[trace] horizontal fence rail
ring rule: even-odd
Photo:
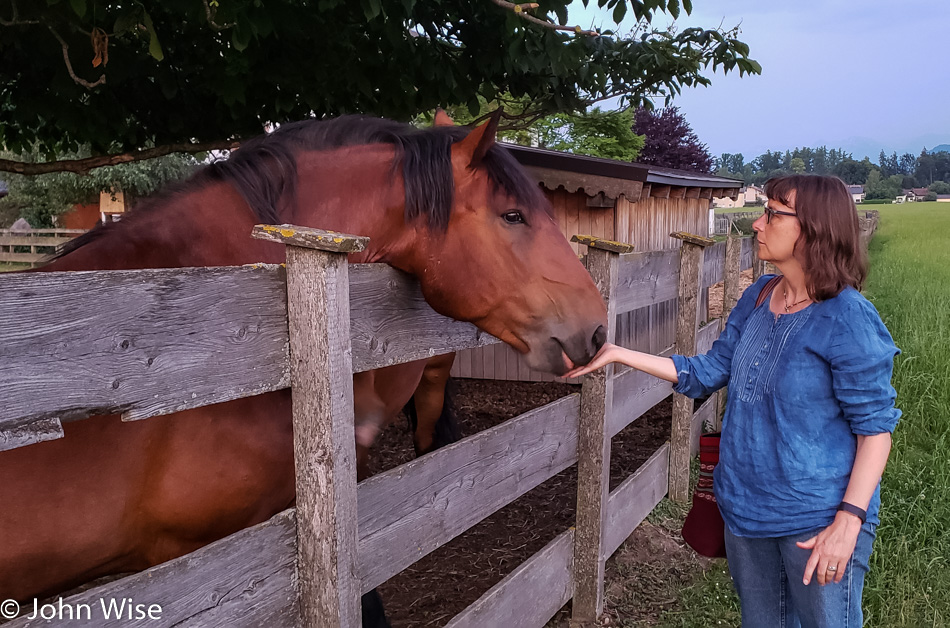
[[[261,265],[241,267],[14,274],[0,275],[0,369],[5,375],[5,393],[0,400],[0,450],[61,436],[60,421],[118,412],[130,421],[286,388],[290,385],[285,269],[281,267]],[[354,371],[363,371],[499,341],[470,324],[443,317],[426,304],[417,283],[410,276],[382,264],[353,265],[350,270],[351,335]]]
[[[0,368],[6,375],[5,395],[0,400],[0,450],[61,436],[59,422],[98,414],[121,413],[127,421],[170,413],[289,387],[289,343],[286,318],[286,276],[283,267],[261,265],[224,268],[5,274],[0,277]],[[384,265],[369,264],[350,267],[351,338],[354,370],[358,372],[499,341],[471,325],[450,319],[431,310],[412,277]],[[618,313],[675,298],[678,278],[677,250],[621,255],[619,295]],[[703,285],[711,285],[719,275],[705,272]]]
[[[44,229],[22,230],[0,229],[0,262],[15,263],[27,263],[35,265],[44,261],[60,247],[79,235],[83,234],[86,230],[60,229]],[[29,251],[17,250],[28,247]]]

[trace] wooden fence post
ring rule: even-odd
[[[357,559],[357,524],[356,471],[347,253],[363,250],[368,239],[287,225],[259,225],[254,228],[253,236],[287,244],[287,279],[296,487],[297,577],[301,625],[308,627],[356,628],[361,625],[360,584]]]
[[[604,537],[609,491],[610,443],[607,421],[612,409],[613,393],[613,367],[609,366],[586,376],[583,380],[578,435],[578,467],[576,524],[574,538],[574,585],[571,628],[588,628],[601,625],[599,621],[603,610],[603,599],[605,555]],[[617,281],[620,253],[633,251],[633,246],[577,235],[571,240],[588,245],[587,267],[607,306],[608,333],[606,342],[614,342],[616,334],[616,307],[611,298]]]
[[[673,232],[670,237],[682,240],[679,279],[675,350],[678,354],[693,355],[696,351],[696,339],[698,322],[700,282],[704,248],[715,243],[712,239],[681,232]],[[692,399],[674,392],[670,448],[670,468],[669,497],[674,501],[685,503],[688,499],[689,479],[690,435],[694,404]]]
[[[723,299],[720,332],[724,329],[728,317],[741,296],[741,260],[742,238],[735,234],[730,232],[726,242],[723,276]],[[727,398],[727,392],[724,388],[718,392],[718,409],[714,427],[714,431],[718,431],[721,427],[721,422]]]

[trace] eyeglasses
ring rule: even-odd
[[[764,212],[766,216],[767,220],[767,224],[770,224],[772,217],[777,215],[788,216],[797,216],[796,213],[774,210],[766,204],[764,208]]]

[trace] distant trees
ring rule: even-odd
[[[923,151],[917,159],[915,169],[913,174],[919,185],[923,186],[927,186],[937,181],[950,181],[950,153],[946,152],[930,153]]]
[[[864,189],[867,199],[893,199],[901,193],[903,175],[895,174],[885,178],[880,170],[873,168],[868,175],[864,184]]]
[[[853,185],[860,184],[864,184],[874,167],[868,158],[858,162],[849,156],[838,164],[833,168],[832,173],[842,179],[845,183]]]
[[[669,107],[658,110],[652,110],[641,107],[636,110],[633,129],[635,134],[645,136],[645,144],[636,161],[641,163],[673,168],[709,173],[713,171],[713,159],[705,144],[701,143],[677,107]]]
[[[950,194],[950,152],[943,151],[932,153],[925,150],[917,157],[909,153],[898,155],[896,151],[888,155],[883,149],[879,155],[877,164],[867,158],[856,160],[843,149],[828,149],[825,145],[817,148],[804,147],[785,152],[768,150],[746,164],[742,154],[724,153],[715,160],[716,173],[722,176],[741,177],[746,185],[753,184],[761,185],[770,178],[798,173],[831,174],[837,176],[850,185],[864,185],[867,199],[884,199],[896,197],[904,189],[927,186],[933,194]]]

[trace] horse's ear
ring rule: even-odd
[[[500,116],[502,110],[496,109],[488,120],[471,131],[466,137],[456,144],[459,153],[468,160],[469,168],[477,168],[494,143]]]
[[[455,124],[451,117],[441,108],[437,108],[435,114],[433,126],[455,126]]]

